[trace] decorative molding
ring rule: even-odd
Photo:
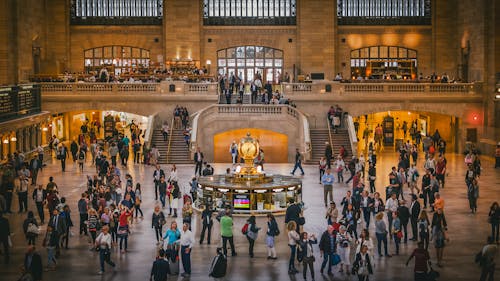
[[[244,36],[252,35],[261,36],[281,34],[296,35],[298,30],[294,29],[280,29],[256,28],[254,27],[250,28],[246,28],[234,27],[230,29],[204,29],[204,35],[222,35],[220,36],[228,35],[246,35]]]

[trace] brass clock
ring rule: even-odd
[[[238,151],[242,158],[246,160],[252,160],[252,161],[258,156],[259,152],[259,145],[258,141],[254,138],[250,136],[250,132],[249,134],[248,132],[246,137],[241,139],[239,144],[238,147]]]

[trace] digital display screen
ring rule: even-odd
[[[235,209],[250,209],[250,198],[249,194],[235,194],[233,200],[233,205]]]

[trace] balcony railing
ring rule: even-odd
[[[66,94],[70,93],[79,94],[126,94],[149,93],[153,93],[179,95],[185,94],[198,95],[204,95],[217,94],[217,83],[188,83],[180,81],[168,81],[160,83],[64,83],[58,82],[52,83],[41,83],[40,86],[43,93],[50,94]]]
[[[390,83],[343,83],[324,81],[326,82],[308,83],[284,83],[283,89],[286,95],[294,95],[298,96],[310,94],[347,94],[367,94],[365,93],[375,94],[379,93],[384,94],[396,93],[423,94],[430,94],[434,95],[439,94],[471,94],[480,93],[482,85],[480,82],[474,83]]]

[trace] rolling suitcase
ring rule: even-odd
[[[209,275],[210,277],[219,278],[223,277],[226,275],[227,265],[227,259],[225,255],[221,253],[220,253],[216,256],[215,256],[212,262]]]
[[[179,258],[179,256],[175,256],[177,257],[173,260],[172,259],[168,259],[169,265],[170,274],[173,275],[178,275],[180,271]]]

